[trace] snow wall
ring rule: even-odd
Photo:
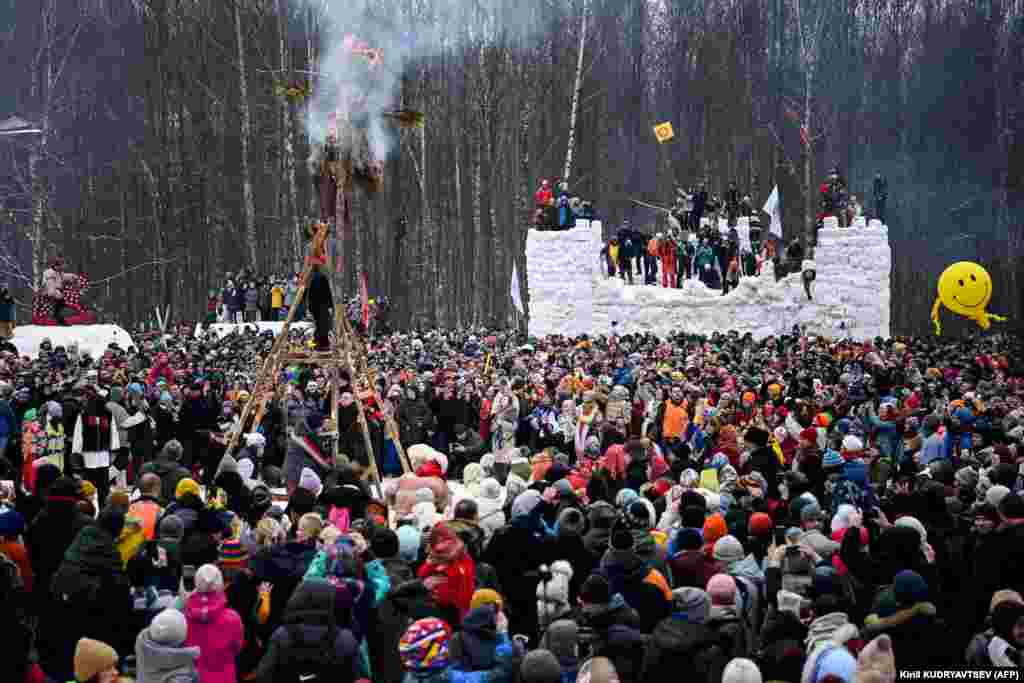
[[[608,279],[600,252],[603,245],[601,223],[578,223],[574,230],[550,232],[531,230],[527,239],[526,256],[529,334],[540,336],[551,334],[608,334],[615,320],[619,334],[648,332],[663,336],[679,331],[701,334],[734,330],[742,334],[749,332],[757,339],[790,332],[795,324],[805,326],[808,333],[832,337],[863,339],[890,336],[890,285],[891,255],[887,227],[876,221],[866,224],[860,218],[851,229],[839,229],[834,219],[827,219],[819,234],[814,262],[803,263],[817,271],[811,287],[813,301],[807,300],[800,272],[776,281],[770,262],[764,266],[760,276],[743,277],[738,288],[723,296],[720,290],[709,289],[697,280],[688,280],[682,290],[640,285],[643,276],[635,276],[632,287],[617,277]]]
[[[19,354],[35,357],[43,340],[48,338],[54,347],[59,346],[67,347],[73,343],[77,344],[80,352],[88,351],[93,358],[99,358],[111,343],[117,343],[122,350],[135,345],[131,335],[124,329],[116,325],[46,326],[27,325],[16,327],[11,342],[18,350]]]

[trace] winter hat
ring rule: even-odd
[[[82,638],[77,643],[74,656],[74,672],[76,680],[84,682],[89,681],[99,674],[116,666],[119,658],[117,652],[109,645],[103,642],[87,638]]]
[[[778,590],[777,595],[778,610],[781,612],[788,612],[799,618],[800,613],[800,609],[803,603],[803,598],[800,594],[785,590]]]
[[[928,596],[928,586],[923,577],[915,571],[909,570],[903,570],[896,574],[893,584],[893,593],[895,598],[900,605],[911,605],[926,600]]]
[[[313,539],[319,538],[323,530],[324,523],[319,514],[314,512],[310,512],[302,515],[299,519],[297,526],[298,530],[307,541]]]
[[[714,544],[720,539],[728,534],[728,527],[724,518],[720,513],[717,512],[706,518],[703,528],[703,533],[705,544]]]
[[[545,649],[538,649],[529,652],[523,659],[520,668],[520,680],[524,683],[561,683],[561,667],[557,658],[553,653]]]
[[[589,683],[616,683],[620,680],[613,663],[607,657],[593,657],[585,662],[580,669],[578,676],[577,681],[589,681]]]
[[[809,656],[805,664],[801,678],[802,683],[820,683],[828,677],[833,677],[844,683],[853,683],[856,673],[857,663],[845,646],[830,642],[820,648],[818,652]]]
[[[751,515],[748,525],[748,532],[750,536],[762,538],[771,535],[773,528],[773,523],[771,517],[765,513],[758,512]]]
[[[719,573],[711,577],[708,582],[706,591],[713,605],[723,605],[730,606],[735,604],[737,587],[734,578],[726,574]]]
[[[16,537],[21,535],[25,529],[25,521],[22,515],[13,508],[7,508],[0,510],[0,537]]]
[[[893,683],[896,678],[896,674],[894,654],[890,636],[883,634],[873,639],[862,649],[857,658],[857,671],[855,677],[856,683]]]
[[[685,527],[677,531],[674,542],[674,547],[678,550],[696,550],[701,548],[703,541],[699,531],[694,528]]]
[[[560,534],[577,536],[582,535],[585,527],[585,519],[581,511],[575,508],[565,508],[559,514],[557,520],[558,529]]]
[[[506,479],[506,500],[510,500],[515,501],[517,497],[527,489],[527,485],[525,480],[517,474],[511,472]]]
[[[726,535],[715,542],[713,549],[713,555],[715,559],[727,565],[744,559],[744,550],[742,544],[733,535]]]
[[[255,465],[251,459],[247,458],[244,458],[238,461],[238,474],[245,480],[252,480],[255,469]]]
[[[965,466],[955,472],[955,481],[962,487],[972,490],[977,486],[979,477],[977,472],[971,466]]]
[[[185,494],[191,494],[201,499],[201,490],[199,484],[194,480],[190,478],[184,478],[179,481],[175,490],[175,496],[176,500],[180,500]]]
[[[512,519],[529,516],[533,511],[542,501],[541,494],[534,490],[526,490],[519,494],[514,500],[511,511]]]
[[[470,606],[471,610],[487,605],[495,605],[498,612],[504,608],[503,598],[498,592],[492,589],[484,588],[475,591],[472,596]]]
[[[998,506],[998,510],[1002,515],[1008,519],[1019,519],[1024,517],[1024,497],[1019,493],[1011,493],[1002,498]]]
[[[681,512],[680,516],[682,526],[687,528],[702,529],[705,523],[706,517],[706,509],[704,504],[697,506],[690,505],[680,508]]]
[[[800,522],[819,521],[822,513],[820,506],[816,503],[810,503],[803,507],[800,512]]]
[[[769,439],[769,434],[765,431],[756,427],[751,427],[746,432],[744,436],[744,440],[760,448],[767,446]]]
[[[53,401],[49,401],[46,405],[48,416],[59,421],[63,416],[63,409],[60,403]],[[118,399],[111,399],[116,401]]]
[[[400,544],[398,537],[395,532],[388,528],[382,527],[378,527],[372,533],[370,542],[370,546],[375,556],[381,559],[388,559],[396,557],[399,553]]]
[[[845,462],[842,456],[833,449],[826,450],[822,459],[822,467],[826,469],[839,468],[843,466]],[[854,437],[846,437],[849,438],[856,438]]]
[[[987,502],[997,508],[1004,497],[1008,495],[1011,491],[1006,486],[1000,485],[996,485],[989,488],[985,494],[986,502]]]
[[[478,463],[468,463],[463,472],[463,483],[466,487],[468,489],[477,485],[483,480],[485,475],[483,467]]]
[[[184,536],[184,526],[182,520],[173,513],[162,518],[159,527],[159,538],[168,540],[181,541]]]
[[[399,526],[396,532],[399,545],[399,558],[408,562],[415,562],[418,558],[422,541],[422,537],[421,533],[415,525],[405,524]]]
[[[579,627],[575,621],[568,619],[558,619],[549,626],[541,641],[541,648],[549,650],[558,658],[570,658],[575,657],[579,638]]]
[[[624,514],[625,520],[630,528],[640,530],[649,530],[654,526],[656,521],[652,504],[648,501],[644,499],[640,499],[633,502],[625,509]]]
[[[1003,589],[995,592],[992,597],[990,603],[990,613],[1000,602],[1015,602],[1019,604],[1024,604],[1024,598],[1016,591],[1008,589]]]
[[[745,658],[733,658],[726,666],[723,672],[722,679],[722,683],[761,683],[763,681],[761,672],[757,665],[752,660]]]
[[[604,605],[608,604],[611,600],[612,595],[610,585],[608,581],[604,576],[595,573],[590,575],[583,584],[580,589],[579,596],[582,601],[587,604]]]
[[[425,531],[433,526],[438,520],[437,512],[434,504],[429,502],[419,502],[414,506],[413,511],[416,521],[418,527],[421,532]]]
[[[672,608],[674,614],[683,615],[688,623],[703,624],[708,618],[710,607],[710,599],[706,591],[693,587],[681,587],[672,591]]]
[[[322,483],[320,478],[311,468],[305,467],[301,470],[298,486],[316,495],[318,495],[322,488]]]
[[[480,484],[480,496],[485,499],[490,500],[500,500],[502,491],[500,483],[496,479],[488,477],[482,480]]]
[[[223,576],[220,569],[216,565],[210,564],[205,564],[198,569],[195,576],[195,581],[196,591],[200,593],[210,593],[224,590],[224,583]]]
[[[631,532],[627,529],[620,527],[612,532],[609,542],[609,546],[612,550],[625,551],[631,551],[635,550],[636,544],[636,540]]]
[[[449,662],[449,643],[451,636],[451,628],[443,621],[433,616],[415,621],[403,634],[399,642],[399,654],[403,665],[408,671],[423,672],[447,669]]]
[[[626,488],[622,490],[616,495],[615,506],[620,509],[624,509],[639,498],[639,494],[635,490]]]
[[[150,623],[149,630],[150,637],[155,643],[176,647],[184,643],[187,636],[187,624],[184,615],[176,609],[168,608],[157,614]]]

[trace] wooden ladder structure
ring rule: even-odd
[[[370,371],[365,348],[348,323],[343,306],[337,305],[334,312],[334,342],[331,351],[294,350],[290,346],[290,328],[299,305],[304,301],[313,273],[314,265],[323,261],[320,255],[325,254],[330,230],[328,223],[319,222],[311,243],[294,302],[275,341],[258,374],[254,389],[241,414],[239,429],[233,432],[225,452],[233,455],[251,415],[252,421],[247,432],[255,432],[261,423],[268,405],[278,386],[282,370],[289,365],[298,364],[325,367],[329,369],[331,386],[331,418],[335,428],[333,454],[334,464],[338,461],[338,434],[337,427],[340,372],[344,369],[350,377],[358,419],[369,461],[368,475],[379,485],[380,479],[362,395],[357,389],[362,378],[369,392],[383,411],[384,405],[376,391],[374,378],[368,375]],[[398,429],[391,415],[386,415],[386,429],[398,452],[404,472],[411,470],[400,441]]]

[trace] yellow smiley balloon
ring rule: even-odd
[[[1006,321],[1004,317],[987,312],[986,308],[992,296],[992,281],[987,271],[977,263],[962,261],[950,265],[940,276],[938,283],[938,296],[934,304],[931,315],[937,336],[942,333],[939,314],[940,306],[944,306],[951,311],[974,321],[984,330],[989,329],[991,320]]]

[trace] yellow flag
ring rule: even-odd
[[[659,143],[664,143],[673,139],[674,137],[674,131],[671,122],[665,122],[654,126],[654,132]]]

